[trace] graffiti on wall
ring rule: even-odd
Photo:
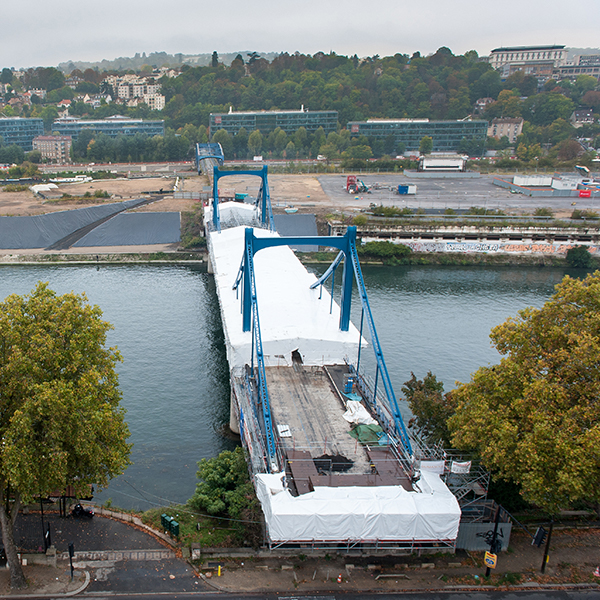
[[[507,253],[530,254],[545,254],[564,255],[570,249],[580,245],[585,245],[591,254],[595,254],[600,253],[600,246],[596,245],[561,243],[518,243],[506,242],[502,243],[470,242],[416,242],[403,242],[401,243],[411,248],[414,252],[427,253],[437,252],[460,253]]]

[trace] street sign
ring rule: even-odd
[[[486,551],[485,554],[484,560],[486,567],[491,568],[496,568],[497,556],[497,555]]]

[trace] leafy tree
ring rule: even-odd
[[[208,459],[203,459],[198,463],[199,469],[196,476],[201,480],[197,485],[195,493],[188,501],[188,505],[200,512],[223,518],[236,519],[231,525],[239,531],[243,531],[253,546],[257,546],[261,540],[261,529],[262,513],[248,474],[248,467],[241,447],[237,447],[234,451],[223,451],[216,457]]]
[[[587,247],[581,245],[569,249],[566,254],[566,259],[567,263],[570,267],[577,268],[589,268],[592,263],[592,257]]]
[[[248,148],[253,156],[259,155],[263,144],[263,137],[259,130],[255,130],[249,135],[248,140]]]
[[[579,155],[585,153],[580,143],[575,140],[571,139],[567,139],[560,143],[558,151],[558,158],[562,160],[573,160],[579,156]]]
[[[218,54],[215,50],[212,54],[211,61],[211,66],[214,68],[218,67],[219,63],[219,59]]]
[[[469,382],[452,391],[457,413],[448,421],[456,445],[478,451],[485,465],[499,478],[517,483],[524,498],[553,514],[579,500],[598,502],[600,498],[600,413],[598,406],[600,387],[600,271],[581,281],[567,276],[556,288],[556,292],[541,309],[527,308],[492,330],[490,338],[502,356],[500,364],[481,368],[473,374]]]
[[[439,443],[446,447],[450,446],[450,435],[447,424],[448,419],[453,415],[455,407],[450,393],[444,394],[443,383],[437,381],[436,376],[429,371],[423,380],[417,380],[416,376],[411,371],[411,379],[404,383],[402,390],[408,402],[410,408],[415,418],[417,426],[428,443],[437,444]]]
[[[600,91],[587,91],[581,99],[581,104],[596,110],[600,109]]]
[[[1,73],[0,76],[0,83],[7,84],[8,84],[12,83],[13,75],[11,69],[7,68],[3,68]]]
[[[328,165],[338,154],[337,149],[335,145],[331,143],[327,143],[322,145],[320,149],[320,153],[325,157]]]
[[[225,129],[219,129],[212,137],[212,142],[221,144],[225,157],[229,157],[232,155],[234,146],[232,137]]]
[[[342,157],[344,158],[367,159],[372,157],[373,153],[371,147],[368,145],[361,144],[361,145],[352,146],[342,153]]]
[[[429,136],[425,136],[421,139],[419,147],[419,152],[422,154],[428,154],[432,152],[433,148],[433,139]]]
[[[26,584],[16,551],[13,528],[21,504],[73,485],[79,495],[88,495],[90,484],[105,485],[111,477],[122,473],[129,461],[130,445],[125,442],[129,434],[119,402],[121,397],[115,365],[121,358],[115,348],[105,348],[106,334],[112,325],[102,320],[100,308],[88,304],[85,295],[67,294],[58,297],[45,283],[39,283],[29,296],[11,295],[0,304],[0,435],[3,441],[0,453],[0,519],[4,544],[11,572],[11,588],[23,588]]]

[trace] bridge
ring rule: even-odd
[[[211,270],[214,274],[223,324],[231,384],[230,428],[238,433],[247,452],[253,480],[264,514],[269,545],[373,550],[454,547],[461,514],[456,487],[473,491],[467,467],[455,468],[453,459],[439,448],[430,449],[406,428],[394,393],[372,315],[356,249],[356,229],[351,226],[343,236],[319,237],[280,237],[273,229],[266,167],[258,171],[221,171],[213,164],[213,199],[204,212]],[[220,201],[217,182],[224,176],[244,174],[262,178],[258,197],[240,202]],[[307,271],[288,245],[316,244],[336,249],[330,268],[318,279]],[[352,289],[357,286],[362,315],[358,329],[350,320]],[[375,352],[375,372],[366,374],[361,357],[365,351]],[[334,279],[339,268],[342,272],[340,304],[334,300]]]

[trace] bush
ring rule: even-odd
[[[535,209],[534,216],[541,217],[553,217],[553,212],[550,208],[544,207],[540,207],[540,208]]]
[[[391,260],[392,263],[397,263],[399,258],[400,259],[407,257],[412,251],[408,246],[401,244],[396,244],[386,241],[378,241],[374,242],[369,242],[358,247],[359,255],[371,258],[375,258],[382,259],[386,264]]]
[[[584,210],[574,209],[570,218],[576,220],[580,219],[585,220],[594,220],[599,218],[598,213],[590,210]]]
[[[197,475],[201,481],[197,485],[194,495],[188,500],[188,504],[195,509],[213,515],[235,518],[240,518],[245,509],[256,500],[253,487],[248,474],[248,469],[242,448],[238,447],[233,451],[223,451],[216,457],[208,459],[203,459],[198,463],[199,467]]]
[[[9,184],[2,187],[2,191],[9,192],[18,192],[25,191],[29,190],[27,185],[15,184]]]
[[[585,246],[576,246],[568,250],[566,256],[566,260],[568,265],[573,268],[587,268],[591,267],[592,261],[592,257],[588,250]]]

